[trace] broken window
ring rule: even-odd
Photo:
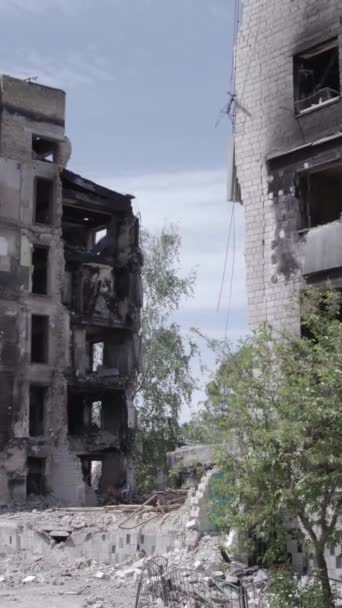
[[[48,162],[56,162],[56,155],[58,148],[58,142],[39,136],[33,135],[32,138],[32,159]]]
[[[45,413],[45,406],[46,400],[47,388],[42,386],[36,385],[30,385],[29,402],[29,435],[33,437],[36,436],[40,436],[44,435]]]
[[[48,248],[43,246],[33,245],[32,262],[33,269],[32,274],[32,293],[36,294],[45,295],[48,293]]]
[[[27,496],[34,494],[35,495],[43,495],[45,492],[45,459],[32,457],[29,457],[27,461]]]
[[[46,224],[52,224],[52,209],[53,195],[54,187],[53,180],[42,178],[36,178],[35,183],[35,223]]]
[[[294,86],[295,108],[296,114],[301,114],[308,111],[328,103],[339,98],[340,94],[340,76],[338,39],[335,38],[323,44],[314,47],[299,54],[294,57]]]
[[[342,199],[340,194],[342,187],[342,163],[335,163],[324,168],[316,169],[306,172],[300,179],[300,190],[299,194],[301,205],[301,228],[305,229],[332,222],[341,218],[342,210]]]
[[[48,316],[42,315],[32,315],[31,320],[31,363],[48,363],[48,336],[49,320]]]

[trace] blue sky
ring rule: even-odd
[[[184,303],[177,318],[185,329],[195,325],[210,336],[221,337],[224,331],[232,270],[232,251],[228,257],[227,278],[224,288],[221,313],[216,311],[222,273],[231,206],[226,200],[227,180],[227,160],[230,126],[225,117],[215,129],[218,113],[226,102],[230,78],[234,5],[233,0],[0,0],[2,30],[0,40],[0,72],[20,77],[38,76],[38,82],[64,88],[67,93],[67,133],[72,140],[73,152],[69,168],[117,190],[135,194],[136,206],[146,227],[157,231],[166,221],[176,223],[183,237],[183,269],[197,267],[198,279],[194,300]],[[246,301],[243,253],[243,209],[236,205],[235,216],[236,239],[234,276],[228,336],[234,339],[246,332]]]

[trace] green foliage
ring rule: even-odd
[[[288,570],[284,570],[280,573],[276,571],[271,572],[271,582],[268,594],[270,608],[298,608],[298,591],[296,583],[291,574]]]
[[[323,590],[321,585],[318,580],[309,578],[304,586],[300,585],[298,580],[289,570],[285,569],[281,571],[275,570],[271,571],[271,581],[269,589],[267,593],[269,601],[269,608],[326,608],[331,606],[330,601]]]
[[[177,486],[179,484],[183,470],[183,468],[181,464],[177,464],[169,470],[169,476],[170,480],[174,482]]]
[[[180,438],[179,414],[183,405],[190,402],[194,384],[190,366],[196,350],[195,344],[183,335],[178,325],[173,321],[172,316],[179,306],[181,299],[192,295],[195,275],[192,273],[184,277],[180,276],[180,259],[181,241],[177,231],[172,227],[163,230],[158,237],[145,231],[142,235],[142,244],[144,255],[143,279],[144,285],[144,303],[142,319],[143,352],[144,356],[144,370],[138,381],[136,396],[139,418],[140,439],[142,444],[143,459],[137,458],[136,467],[137,481],[141,490],[148,491],[153,488],[156,477],[161,470],[166,473],[166,452],[175,449]]]
[[[211,478],[210,483],[208,499],[208,514],[210,523],[214,525],[217,528],[226,529],[226,513],[232,506],[233,496],[230,494],[229,489],[234,482],[234,472],[228,468],[227,468],[218,472]]]
[[[185,442],[194,445],[215,443],[217,438],[216,420],[211,411],[206,408],[202,408],[192,416],[190,420],[183,424],[181,428],[182,436]]]
[[[302,315],[307,338],[301,338],[288,332],[276,333],[268,326],[264,326],[254,335],[245,340],[236,351],[224,356],[214,377],[207,387],[207,408],[214,414],[217,433],[225,447],[221,449],[221,463],[223,470],[233,471],[233,481],[227,488],[231,507],[226,512],[224,524],[228,528],[235,527],[254,534],[269,545],[269,560],[278,558],[283,553],[288,521],[298,522],[298,533],[316,559],[319,574],[327,579],[327,569],[324,556],[325,547],[337,538],[336,525],[342,511],[342,497],[339,489],[342,484],[341,442],[342,438],[342,324],[339,319],[340,297],[330,290],[318,290],[311,288],[304,292],[302,300]]]

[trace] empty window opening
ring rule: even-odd
[[[31,320],[31,363],[48,363],[48,345],[49,317],[44,315],[32,315]]]
[[[329,223],[333,221],[341,219],[342,209],[342,198],[340,194],[342,187],[342,163],[336,163],[329,166],[324,169],[308,172],[300,178],[300,187],[301,215],[302,219],[300,228],[305,229]]]
[[[102,402],[103,403],[102,410],[102,421],[103,429],[113,434],[117,434],[123,439],[126,435],[128,425],[127,416],[127,407],[125,393],[120,391],[112,392],[108,391],[104,395]]]
[[[46,224],[52,224],[52,207],[54,187],[53,180],[42,178],[36,178],[35,185],[35,223]]]
[[[102,477],[102,461],[97,458],[93,458],[86,456],[81,458],[82,470],[83,478],[84,482],[96,492],[100,491],[101,487]]]
[[[32,495],[43,495],[45,492],[45,459],[39,458],[29,457],[27,461],[27,496]]]
[[[80,435],[89,428],[90,422],[90,415],[88,403],[86,397],[81,393],[76,392],[68,391],[68,433],[71,435]]]
[[[92,372],[96,372],[99,368],[103,366],[104,352],[104,342],[97,342],[92,344],[91,345],[91,370]]]
[[[129,273],[130,272],[126,269],[119,268],[115,270],[115,288],[118,299],[122,300],[129,297],[130,278]]]
[[[100,429],[103,427],[102,404],[102,401],[95,401],[91,403],[91,425],[96,427]]]
[[[295,106],[296,114],[301,114],[330,102],[339,98],[340,94],[340,82],[339,53],[338,40],[335,38],[323,44],[319,45],[299,54],[294,57],[294,84]]]
[[[48,248],[40,246],[34,245],[32,255],[32,264],[33,268],[32,275],[32,293],[36,294],[45,295],[48,293]]]
[[[133,364],[131,339],[128,331],[119,329],[113,330],[108,328],[105,333],[97,327],[88,327],[86,335],[88,364],[87,365],[87,373],[95,372],[99,375],[111,377],[122,375],[127,375],[132,369]]]
[[[58,148],[58,142],[44,138],[39,136],[33,135],[32,138],[32,157],[37,160],[48,162],[56,162],[56,155]]]
[[[45,417],[45,409],[47,389],[48,388],[37,385],[30,385],[29,402],[29,434],[31,437],[44,435]]]
[[[72,390],[68,390],[68,397],[67,407],[68,417],[68,434],[72,436],[83,435],[81,434],[102,430],[124,437],[127,429],[127,405],[124,391],[114,391],[108,390],[89,396],[89,394]]]

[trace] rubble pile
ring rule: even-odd
[[[228,558],[228,563],[223,559],[221,547],[225,545],[227,539],[218,535],[202,534],[196,529],[187,526],[191,508],[191,496],[164,496],[158,493],[142,510],[141,506],[106,507],[33,510],[26,512],[20,510],[0,516],[0,524],[12,526],[19,530],[24,526],[44,539],[44,543],[33,551],[0,552],[0,605],[7,605],[3,598],[28,592],[38,603],[33,605],[40,608],[39,597],[44,607],[48,603],[46,597],[62,597],[65,602],[70,601],[73,608],[133,608],[139,590],[140,603],[139,608],[164,608],[167,604],[165,595],[157,590],[162,580],[168,580],[173,594],[170,598],[180,607],[195,608],[202,605],[219,605],[229,597],[229,604],[233,607],[241,585],[250,586],[255,595],[255,584],[264,584],[267,575],[261,570],[248,568]],[[123,524],[144,527],[152,518],[161,535],[166,526],[179,530],[179,536],[175,539],[172,549],[159,556],[146,554],[141,548],[133,547],[133,552],[128,559],[119,562],[91,559],[84,557],[76,558],[70,549],[70,542],[81,535],[85,538],[94,530],[100,535]],[[157,561],[164,560],[163,576],[150,577],[151,565]],[[68,603],[62,603],[63,608],[69,608]],[[171,502],[176,498],[181,504]],[[182,604],[182,593],[186,599]]]
[[[260,600],[267,584],[268,578],[266,571],[255,567],[248,567],[244,564],[230,559],[228,565],[223,559],[221,551],[221,544],[225,539],[218,536],[204,535],[195,547],[187,545],[182,548],[178,548],[167,556],[153,558],[146,560],[140,582],[139,601],[138,608],[199,608],[203,606],[211,607],[222,605],[239,608],[243,595],[251,606]]]

